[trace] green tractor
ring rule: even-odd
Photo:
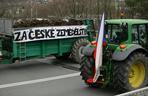
[[[122,92],[134,90],[145,86],[148,84],[148,20],[134,19],[113,19],[109,20],[105,20],[105,28],[103,46],[103,61],[102,65],[100,69],[100,74],[96,82],[90,82],[90,78],[93,78],[96,71],[95,68],[95,62],[96,46],[96,42],[92,42],[92,43],[83,48],[82,53],[85,55],[82,57],[81,64],[81,68],[80,66],[81,74],[82,78],[86,84],[92,87],[102,86],[100,87],[112,86],[119,91],[123,91]]]

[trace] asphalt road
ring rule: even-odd
[[[25,62],[21,64],[4,65],[0,65],[0,96],[112,96],[116,94],[117,93],[113,90],[108,88],[109,89],[94,88],[90,88],[82,81],[80,76],[79,76],[78,69],[79,65],[71,62],[70,60],[66,61],[59,61],[52,57],[48,58],[35,60]],[[76,74],[74,73],[78,74],[78,75],[72,76],[72,74]],[[65,77],[69,74],[70,74],[69,77]]]

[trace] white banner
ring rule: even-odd
[[[68,38],[81,37],[88,36],[86,31],[87,27],[88,26],[81,25],[78,25],[74,26],[61,26],[45,27],[39,27],[22,30],[16,31],[13,32],[14,36],[14,42],[27,42],[40,40],[44,40],[57,39]]]

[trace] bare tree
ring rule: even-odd
[[[104,11],[106,18],[114,18],[116,17],[115,14],[117,10],[115,10],[115,0],[48,0],[48,2],[44,3],[43,0],[0,0],[0,17],[14,18],[46,18],[50,17],[65,18],[99,18]]]

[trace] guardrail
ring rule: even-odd
[[[148,96],[148,87],[146,87],[132,91],[120,94],[114,96]]]

